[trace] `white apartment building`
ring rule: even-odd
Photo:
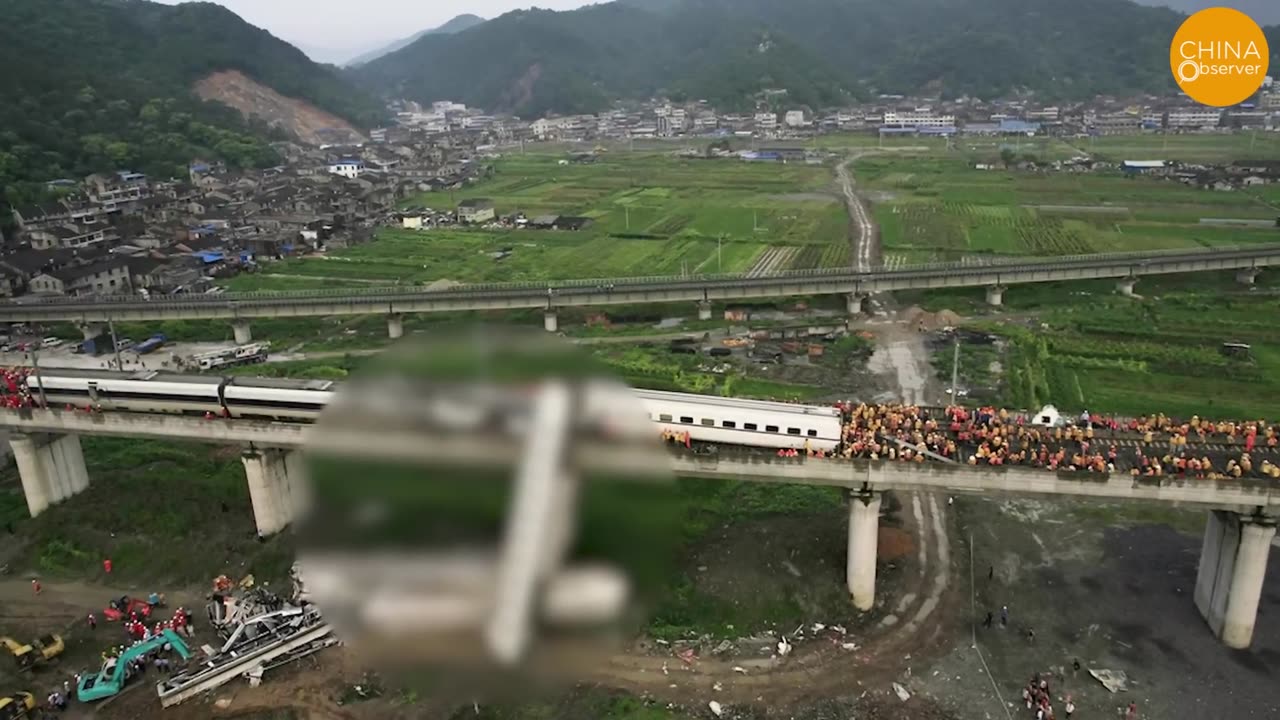
[[[785,113],[784,122],[787,127],[795,128],[807,126],[809,124],[806,118],[803,110],[790,110]]]
[[[757,129],[767,131],[776,129],[778,124],[776,114],[772,113],[756,113],[754,116],[754,122]]]
[[[365,168],[364,164],[360,159],[344,158],[328,166],[328,173],[352,179],[358,178],[364,172]]]
[[[1185,111],[1171,111],[1167,114],[1166,127],[1171,128],[1191,128],[1214,127],[1219,126],[1221,119],[1221,110],[1187,110]]]
[[[888,111],[884,113],[884,124],[908,127],[955,127],[955,115],[935,115],[931,110],[919,108],[915,110],[906,112]]]

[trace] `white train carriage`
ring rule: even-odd
[[[652,420],[660,429],[680,433],[688,432],[692,440],[707,443],[761,447],[776,449],[787,448],[832,451],[839,445],[842,433],[842,418],[837,408],[643,390],[636,390]]]
[[[63,375],[43,376],[39,379],[32,375],[25,379],[32,395],[39,397],[41,384],[50,406],[57,407],[69,404],[78,407],[92,406],[107,410],[148,413],[179,414],[193,414],[218,413],[221,409],[219,390],[221,378],[185,379],[178,381]]]
[[[241,379],[223,387],[223,401],[230,416],[234,418],[266,419],[285,421],[315,421],[331,400],[334,393],[326,389],[304,389],[260,386],[240,384]]]

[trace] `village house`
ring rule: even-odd
[[[127,262],[132,287],[158,293],[170,293],[179,288],[198,284],[202,277],[201,268],[194,262],[182,258],[166,261],[149,257],[130,258]]]
[[[69,223],[67,224],[28,230],[26,235],[34,249],[43,250],[58,248],[82,248],[101,243],[107,240],[107,228],[100,226],[82,227]]]
[[[480,223],[492,221],[497,217],[492,200],[485,198],[464,199],[458,206],[457,213],[459,223]]]
[[[366,170],[363,161],[353,158],[342,158],[328,165],[328,173],[352,179],[358,178]]]
[[[132,290],[128,265],[122,260],[113,258],[83,265],[68,266],[32,277],[29,284],[31,292],[39,294],[72,295],[113,294],[129,294]]]
[[[84,183],[86,192],[90,200],[101,207],[104,212],[133,211],[139,201],[151,196],[146,174],[129,171],[120,171],[113,174],[94,174],[87,177]]]

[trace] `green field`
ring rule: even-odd
[[[1117,162],[1125,160],[1154,159],[1173,160],[1190,163],[1227,163],[1239,160],[1280,159],[1280,135],[1274,133],[1258,132],[1209,135],[1158,135],[1154,134],[1102,136],[1084,139],[1071,139],[1067,141],[1084,152],[1106,161]]]
[[[237,278],[229,285],[234,290],[286,290],[373,283],[490,282],[730,272],[842,266],[849,261],[846,211],[834,191],[833,170],[827,165],[747,163],[734,159],[705,159],[652,154],[605,152],[592,164],[563,164],[566,154],[519,154],[498,160],[488,178],[461,191],[421,194],[402,205],[448,211],[465,198],[490,198],[499,214],[586,216],[594,223],[583,231],[501,230],[457,228],[421,231],[383,228],[373,243],[328,254],[270,264],[265,273]]]
[[[859,159],[854,168],[862,187],[871,194],[887,263],[955,259],[974,254],[1017,255],[1064,255],[1085,253],[1206,247],[1280,241],[1278,229],[1209,226],[1199,223],[1202,218],[1273,220],[1280,215],[1274,189],[1225,192],[1195,189],[1174,181],[1145,177],[1129,177],[1116,172],[1079,173],[973,169],[973,160],[957,156],[900,157],[876,156]]]
[[[996,390],[972,396],[974,401],[995,402],[1022,409],[1036,409],[1049,402],[1065,412],[1093,411],[1133,416],[1161,412],[1179,417],[1264,418],[1274,421],[1280,413],[1280,327],[1274,320],[1280,312],[1280,296],[1260,290],[1252,293],[1222,291],[1231,284],[1230,274],[1171,277],[1165,282],[1144,280],[1138,287],[1144,298],[1124,298],[1109,293],[1110,283],[1028,286],[1019,312],[1034,311],[1036,318],[1033,323],[975,320],[971,325],[1005,338],[1004,345],[966,345],[962,351],[961,376],[965,385]],[[933,358],[939,378],[949,382],[953,354],[948,347]],[[1226,357],[1222,352],[1222,343],[1250,344],[1252,357]],[[927,305],[963,308],[954,295],[949,301],[935,296]]]

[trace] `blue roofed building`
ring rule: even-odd
[[[1041,127],[1040,123],[1036,122],[1030,122],[1018,119],[1006,118],[999,121],[998,129],[1001,134],[1024,134],[1029,136],[1038,133]]]

